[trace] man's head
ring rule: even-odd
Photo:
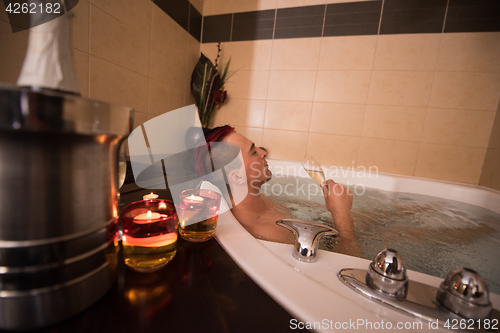
[[[269,169],[267,162],[265,158],[267,154],[264,150],[257,146],[250,140],[243,135],[236,132],[233,132],[224,137],[223,141],[236,144],[241,150],[242,155],[246,171],[246,178],[252,188],[260,188],[263,184],[271,179],[272,173]]]
[[[201,177],[214,171],[214,169],[219,169],[221,166],[215,167],[214,162],[218,163],[224,163],[226,164],[233,160],[235,157],[232,151],[226,151],[220,146],[211,144],[217,142],[222,142],[225,137],[234,131],[233,127],[227,125],[214,128],[205,134],[205,141],[200,142],[194,152],[194,162],[196,171]]]
[[[210,150],[199,148],[195,152],[195,166],[199,175],[203,175],[208,174],[214,165],[212,164],[215,159],[229,162],[234,159],[234,151],[231,149],[212,149],[210,144],[213,142],[222,142],[231,143],[237,145],[241,151],[245,168],[246,176],[246,180],[251,187],[261,189],[259,188],[273,176],[268,167],[267,161],[265,160],[266,152],[262,149],[258,147],[250,140],[244,136],[236,132],[233,127],[227,125],[215,128],[205,135],[205,139]],[[233,172],[228,175],[229,180],[237,184],[239,179],[243,179],[238,173],[238,169]],[[212,159],[209,158],[212,154]],[[217,146],[211,145],[215,148]]]

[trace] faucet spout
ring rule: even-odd
[[[285,228],[291,231],[295,237],[294,248],[292,253],[293,257],[300,261],[307,262],[314,262],[318,261],[317,252],[320,238],[324,235],[336,235],[339,233],[332,227],[322,223],[299,219],[283,219],[276,221],[276,224]]]

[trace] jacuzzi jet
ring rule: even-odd
[[[385,249],[377,254],[372,262],[369,266],[366,276],[366,282],[368,285],[376,290],[392,296],[400,297],[404,298],[406,295],[408,283],[408,279],[406,274],[406,270],[403,259],[395,250],[389,249]]]
[[[472,270],[467,268],[462,268],[453,270],[448,273],[445,280],[440,285],[436,298],[440,304],[449,310],[468,319],[482,319],[489,318],[492,310],[492,306],[489,300],[489,293],[487,284],[479,274]]]
[[[314,262],[318,261],[317,252],[320,238],[324,235],[337,235],[338,233],[333,227],[317,222],[310,221],[299,219],[283,219],[276,221],[276,224],[290,230],[293,234],[295,239],[293,252],[292,253],[293,257],[300,261],[307,262]]]

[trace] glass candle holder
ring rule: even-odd
[[[221,198],[219,193],[210,190],[200,189],[184,190],[180,195],[180,204],[177,208],[179,220],[179,235],[184,239],[193,242],[200,242],[205,241],[213,237],[216,230]]]
[[[151,200],[134,202],[123,209],[121,216],[123,228],[122,241],[125,264],[130,268],[136,271],[143,272],[150,272],[155,271],[165,266],[176,255],[177,231],[178,222],[174,204],[170,200],[157,199]]]

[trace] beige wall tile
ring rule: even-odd
[[[267,101],[264,127],[267,128],[298,131],[308,131],[311,117],[312,107],[313,102],[277,101]]]
[[[365,105],[359,104],[322,103],[316,101],[313,105],[311,120],[309,131],[313,133],[315,132],[319,133],[343,135],[356,136],[361,136],[365,111]]]
[[[234,4],[234,12],[243,12],[252,11],[267,10],[276,8],[276,4],[277,0],[233,0]]]
[[[369,167],[376,166],[379,172],[407,175],[413,175],[419,148],[419,143],[415,142],[380,139],[368,138],[362,138],[360,145],[356,167],[361,168],[363,167],[368,169]]]
[[[373,70],[434,70],[436,66],[436,62],[441,38],[441,34],[398,34],[394,35],[379,35],[378,37]]]
[[[420,177],[467,183],[476,184],[478,183],[485,154],[486,149],[472,148],[443,145],[423,143],[421,145],[415,172],[415,176]]]
[[[2,21],[8,23],[9,23],[8,12],[7,14],[5,4],[2,0],[0,3],[0,21]],[[12,33],[12,30],[11,31]]]
[[[264,40],[260,41],[249,41],[233,42],[226,48],[221,51],[226,62],[231,57],[230,71],[236,73],[240,70],[270,70],[271,56],[273,41],[271,40]],[[215,53],[214,58],[210,58],[211,60],[215,59]]]
[[[13,34],[10,24],[0,21],[0,28],[0,82],[15,85],[19,76],[25,56],[28,42],[28,32],[24,30]]]
[[[149,37],[151,30],[151,14],[153,2],[149,0],[91,0],[91,4],[99,8],[134,30],[145,36]]]
[[[298,38],[296,39],[278,39],[273,41],[272,49],[271,70],[317,70],[318,66],[321,42],[321,38]]]
[[[422,138],[422,142],[434,143],[451,145],[468,147],[487,148],[490,135],[495,115],[495,111],[477,111],[446,109],[439,109],[429,108],[428,111]]]
[[[72,20],[72,41],[73,47],[88,54],[89,50],[89,18],[90,4],[86,1],[79,1],[78,3],[71,12],[73,12],[74,16]]]
[[[377,41],[377,36],[348,36],[346,37],[325,37],[321,38],[321,48],[319,64],[319,70],[372,70],[374,58],[375,49]]]
[[[82,97],[88,97],[89,85],[89,56],[88,54],[75,49],[73,49],[73,53],[74,59],[75,69],[79,85],[80,91]]]
[[[485,186],[496,190],[500,191],[500,178],[498,175],[498,170],[500,170],[500,149],[496,148],[492,148],[487,150],[480,178],[479,185]]]
[[[500,93],[500,73],[484,73],[462,72],[436,72],[435,74],[431,97],[429,106],[437,108],[449,108],[479,110],[496,110],[499,101]]]
[[[355,2],[359,2],[360,0],[330,0],[326,0],[327,3],[340,3]],[[360,1],[374,1],[372,0],[362,0]]]
[[[200,43],[194,38],[188,34],[187,40],[186,53],[186,68],[188,79],[187,81],[190,81],[191,75],[199,59],[200,55]]]
[[[263,128],[264,124],[264,119],[266,107],[266,100],[257,100],[243,99],[229,98],[221,108],[224,109],[226,116],[225,120],[227,124],[234,126],[257,127]]]
[[[182,28],[171,18],[155,5],[153,9],[151,43],[150,78],[168,85],[177,89],[183,89],[190,76],[186,77],[186,69],[188,41],[188,33]],[[190,62],[194,59],[189,58]]]
[[[226,84],[225,87],[228,94],[228,98],[251,99],[265,99],[267,95],[268,84],[269,80],[269,71],[238,71],[232,76]]]
[[[105,101],[119,105],[127,106],[131,107],[140,112],[147,112],[148,108],[148,78],[124,68],[92,56],[90,56],[89,67],[89,98]]]
[[[467,71],[490,72],[500,72],[500,32],[485,32],[483,33],[463,33],[443,34],[439,54],[437,65],[437,70],[446,71]]]
[[[339,166],[348,166],[352,167],[355,163],[357,156],[361,138],[352,136],[343,136],[324,134],[310,133],[307,148],[307,156],[313,156],[319,163],[323,164]]]
[[[312,101],[314,94],[314,85],[316,77],[316,71],[271,71],[269,82],[269,88],[267,98],[270,100],[307,101]]]
[[[159,6],[153,5],[153,11],[151,29],[151,47],[156,46],[160,49],[171,53],[169,60],[181,61],[182,56],[185,54],[188,41],[187,37],[188,33],[169,16],[158,7]]]
[[[182,90],[186,90],[186,85],[190,85],[190,79],[191,75],[187,75],[186,57],[178,64],[172,61],[166,62],[166,60],[169,56],[168,52],[163,52],[156,47],[151,47],[150,68],[150,78],[168,85],[171,87]]]
[[[214,63],[216,59],[217,55],[218,48],[217,47],[218,43],[203,43],[201,44],[200,45],[200,52],[202,53],[209,59]],[[231,52],[232,44],[234,43],[225,42],[221,44],[221,48],[220,57],[226,59],[230,57],[231,56]],[[233,66],[231,67],[234,69],[240,70],[241,69]]]
[[[204,0],[203,10],[203,14],[204,16],[215,15],[225,14],[229,13],[233,13],[234,9],[234,7],[233,0]]]
[[[500,147],[500,104],[499,102],[499,107],[496,112],[496,115],[494,120],[492,129],[488,145],[488,149],[489,148],[499,149]]]
[[[94,6],[91,6],[90,16],[91,14],[90,54],[98,57],[146,76],[149,74],[149,43],[150,39],[143,36]]]
[[[194,69],[198,61],[200,54],[200,43],[196,39],[189,35],[187,38],[187,43],[185,59],[186,64],[184,78],[180,79],[179,82],[184,81],[184,100],[185,98],[184,104],[187,105],[194,104],[195,102],[194,98],[191,93],[191,77]]]
[[[362,104],[366,103],[369,87],[371,72],[369,71],[318,71],[315,90],[314,101],[323,102],[351,103]]]
[[[277,0],[277,8],[295,7],[308,6],[323,4],[326,4],[326,0]]]
[[[190,92],[185,92],[184,95],[184,106],[196,104],[196,102],[194,98]]]
[[[182,91],[171,87],[151,79],[149,81],[149,107],[148,112],[149,114],[158,115],[171,111],[178,109],[184,105],[184,97]]]
[[[213,128],[218,126],[222,126],[228,124],[228,123],[226,120],[226,109],[222,107],[217,110],[214,113],[208,127]]]
[[[235,130],[239,133],[243,135],[253,142],[257,146],[262,146],[263,129],[261,128],[256,128],[241,126],[234,126]]]
[[[148,121],[148,117],[147,113],[146,113],[135,111],[134,114],[133,128],[135,129],[137,127],[141,125],[145,122]]]
[[[203,12],[204,0],[190,0],[189,2],[195,7],[197,11],[203,15]]]
[[[280,158],[292,160],[301,160],[305,158],[305,156],[307,145],[308,133],[306,132],[287,131],[268,129],[264,129],[262,145],[268,150],[269,154],[268,156],[274,158]]]
[[[363,137],[399,140],[408,141],[420,141],[426,117],[426,108],[391,106],[367,105],[363,128]]]
[[[432,85],[433,72],[421,71],[373,71],[371,80],[370,89],[368,97],[368,104],[406,106],[427,107]]]

